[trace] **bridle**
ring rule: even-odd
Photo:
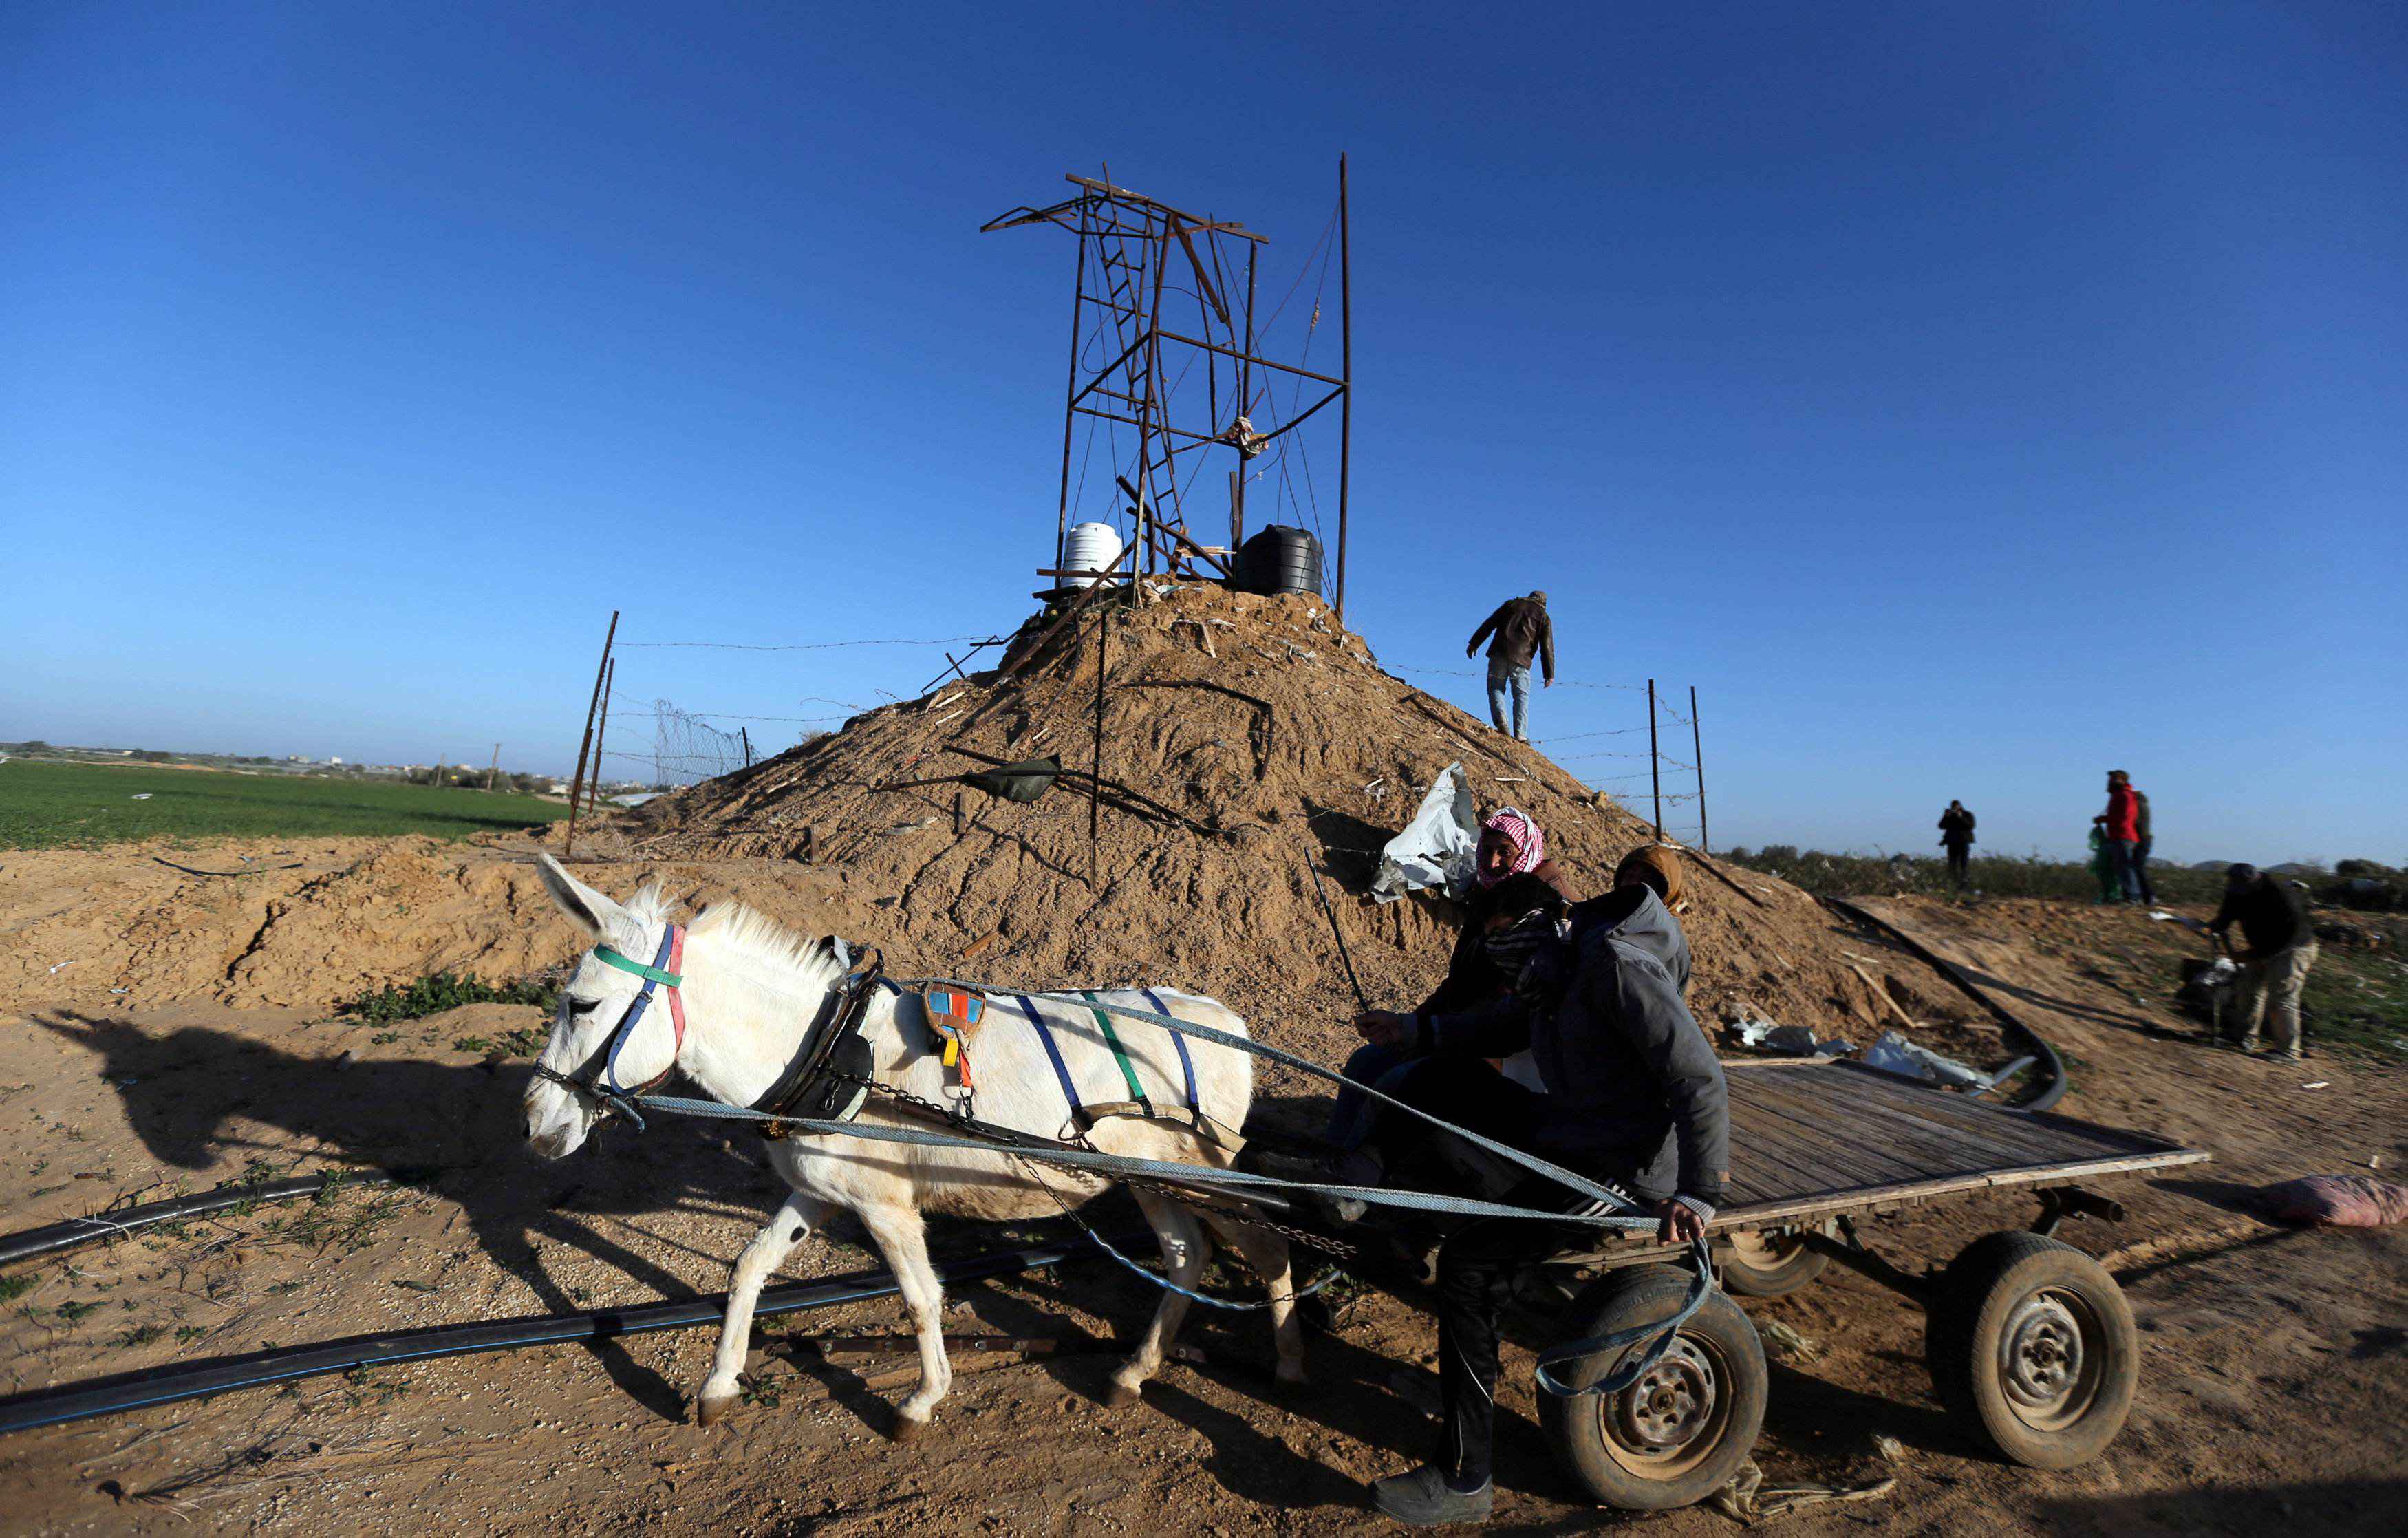
[[[562,1085],[604,1121],[613,1114],[624,1114],[640,1131],[645,1125],[632,1100],[656,1088],[673,1073],[687,1029],[681,991],[683,927],[670,923],[652,965],[636,961],[607,945],[596,946],[592,955],[605,964],[644,978],[643,985],[621,1017],[606,1042],[572,1073],[563,1074],[538,1062],[534,1069],[535,1077]],[[648,1010],[656,987],[665,989],[676,1038],[670,1063],[659,1073],[635,1086],[623,1085],[616,1071],[617,1059]]]

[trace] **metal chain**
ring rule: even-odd
[[[994,1141],[1025,1171],[1027,1158],[1043,1159],[1043,1150],[1014,1147],[1003,1135],[1032,1136],[974,1121],[970,1114],[876,1079],[827,1067],[822,1071],[825,1078],[858,1087],[939,1119],[958,1129]],[[1151,1177],[1126,1174],[1120,1179],[1125,1186],[1146,1188],[1184,1207],[1266,1230],[1342,1259],[1353,1259],[1361,1253],[1358,1246],[1276,1220],[1258,1213],[1243,1212],[1197,1200],[1192,1192]],[[1047,1183],[1031,1171],[1030,1178],[1052,1198],[1066,1216],[1093,1238],[1096,1230]],[[1083,1130],[1074,1130],[1068,1139],[1056,1140],[1085,1152],[1102,1154]]]

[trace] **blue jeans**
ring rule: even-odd
[[[1512,733],[1516,740],[1527,742],[1526,723],[1530,692],[1530,670],[1528,666],[1511,667],[1492,655],[1487,675],[1487,686],[1493,725],[1499,732],[1507,729],[1506,714],[1509,688],[1512,711]]]
[[[2141,900],[2141,881],[2135,865],[2137,843],[2130,840],[2110,839],[2107,843],[2122,900],[2136,902]]]
[[[1363,1146],[1384,1106],[1369,1099],[1355,1085],[1367,1085],[1391,1094],[1396,1091],[1389,1080],[1401,1080],[1407,1068],[1415,1060],[1400,1048],[1367,1043],[1348,1057],[1342,1072],[1354,1083],[1340,1086],[1332,1103],[1326,1135],[1328,1143],[1349,1151]]]

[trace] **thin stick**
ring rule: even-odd
[[[1370,1007],[1351,959],[1351,955],[1317,866],[1307,855],[1305,864],[1313,880],[1320,900],[1332,930],[1348,977],[1360,1009],[1368,1011]]]
[[[570,787],[568,825],[564,844],[564,855],[573,854],[579,790],[587,770],[588,756],[593,744],[595,718],[602,698],[605,676],[609,664],[620,611],[613,610],[597,669],[596,677],[575,774]]]

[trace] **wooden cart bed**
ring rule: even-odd
[[[2137,1132],[2110,1128],[2050,1114],[2018,1112],[1842,1059],[1737,1061],[1725,1064],[1730,1102],[1730,1174],[1713,1230],[1727,1231],[1833,1214],[1903,1206],[1938,1197],[2007,1186],[2057,1186],[2092,1177],[2207,1162],[2213,1156]]]

